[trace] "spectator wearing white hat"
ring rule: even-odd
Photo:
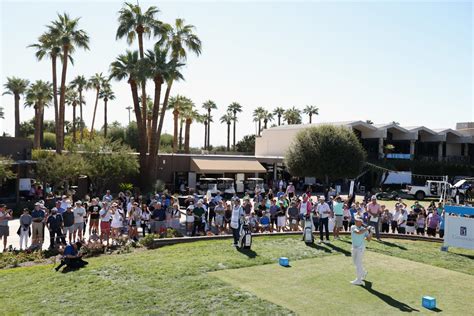
[[[370,230],[362,226],[363,220],[360,216],[355,216],[355,224],[351,226],[352,250],[352,255],[353,263],[356,268],[356,279],[350,282],[354,285],[363,285],[362,280],[364,280],[368,272],[363,268],[363,258],[365,250],[365,238],[370,242],[371,236]]]
[[[316,208],[316,210],[319,215],[320,220],[319,221],[319,225],[320,239],[319,243],[323,242],[323,227],[325,230],[326,239],[329,243],[329,216],[331,212],[331,210],[329,206],[325,201],[325,197],[320,195],[319,199],[319,203]]]

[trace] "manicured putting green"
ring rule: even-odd
[[[210,274],[259,297],[289,309],[301,315],[393,315],[408,312],[422,314],[433,314],[434,312],[421,307],[422,296],[427,295],[437,298],[437,312],[448,315],[470,315],[474,308],[474,276],[407,260],[366,251],[364,263],[369,272],[366,286],[354,286],[349,283],[354,277],[355,273],[350,257],[340,255],[294,261],[289,260],[291,267],[287,268],[274,264],[214,272]]]

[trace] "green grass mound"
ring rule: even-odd
[[[182,314],[289,314],[298,311],[291,306],[273,302],[237,285],[231,284],[207,272],[220,271],[224,275],[238,272],[231,269],[251,267],[272,269],[280,256],[287,256],[295,267],[300,259],[321,258],[334,260],[345,266],[331,276],[342,279],[346,285],[355,271],[350,264],[350,243],[347,237],[328,245],[308,247],[301,240],[300,236],[256,237],[251,251],[241,253],[231,246],[232,240],[216,240],[174,245],[152,250],[139,250],[129,254],[109,255],[88,259],[89,265],[84,269],[68,273],[55,273],[51,264],[4,270],[0,270],[0,292],[2,296],[0,307],[0,315],[11,314],[157,314],[165,315]],[[421,262],[428,269],[435,266],[463,273],[466,279],[450,282],[447,278],[446,283],[459,288],[471,287],[471,291],[465,291],[465,305],[473,304],[471,298],[474,285],[469,276],[474,276],[474,252],[452,248],[448,253],[439,251],[440,244],[427,242],[398,240],[388,240],[383,243],[370,242],[369,251],[410,260],[405,262]],[[288,280],[283,279],[275,273],[253,276],[270,288],[285,287]],[[331,293],[335,300],[344,303],[345,298],[338,291]],[[374,310],[387,304],[379,299],[374,301]],[[296,270],[304,276],[306,269],[288,268],[288,272]],[[373,287],[382,293],[381,286],[374,278]],[[414,283],[420,278],[415,273],[409,273]],[[370,276],[375,277],[377,272],[370,270]],[[422,300],[417,293],[414,301]],[[319,299],[315,296],[314,301],[317,307]],[[414,304],[410,303],[411,307],[422,310]],[[435,282],[431,286],[435,288],[440,284]],[[406,284],[398,283],[401,290]],[[332,268],[329,260],[326,268]],[[302,301],[305,293],[300,291]],[[448,312],[446,306],[443,311]]]

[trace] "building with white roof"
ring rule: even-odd
[[[383,158],[394,159],[405,159],[430,160],[469,163],[474,163],[474,122],[458,123],[455,129],[448,128],[440,129],[435,129],[423,126],[404,126],[397,123],[379,124],[372,124],[362,121],[347,121],[343,122],[333,122],[293,125],[283,125],[263,130],[261,136],[256,138],[255,151],[255,156],[270,156],[283,158],[286,151],[291,145],[297,133],[304,128],[326,124],[346,127],[352,130],[361,142],[368,154],[368,159],[379,159]],[[385,146],[390,144],[395,147],[388,153]]]

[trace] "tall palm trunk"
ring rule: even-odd
[[[231,124],[229,121],[227,124],[227,151],[230,151],[230,130]]]
[[[36,149],[40,149],[40,145],[41,125],[41,103],[39,102],[35,104],[35,116],[34,125],[35,129],[34,134],[33,148]]]
[[[147,116],[146,124],[147,130],[147,147],[150,151],[151,145],[151,141],[152,123],[152,119],[148,114]]]
[[[54,113],[55,123],[55,127],[56,135],[60,134],[59,133],[59,118],[58,120],[59,113],[59,109],[57,95],[57,55],[53,54],[52,56],[51,54],[52,68],[52,74],[53,94]],[[56,136],[56,140],[57,138],[59,136]]]
[[[20,137],[20,96],[18,93],[14,93],[15,111],[15,137]]]
[[[98,86],[96,89],[96,97],[94,109],[93,114],[93,118],[91,128],[90,135],[90,139],[92,139],[94,135],[94,125],[95,121],[96,113],[99,97],[99,92],[100,88]]]
[[[41,109],[40,127],[40,148],[43,148],[44,142],[44,108]]]
[[[107,106],[108,98],[104,98],[104,136],[106,139],[107,135],[108,122],[107,119]]]
[[[76,141],[76,107],[77,105],[75,101],[74,101],[72,105],[73,109],[73,113],[72,130],[72,140],[75,145]]]
[[[79,92],[79,96],[80,118],[80,139],[82,143],[83,137],[83,132],[84,128],[83,119],[83,115],[82,98],[82,89],[80,89]]]
[[[264,129],[267,129],[267,125],[268,121],[267,119],[264,119]]]
[[[149,180],[149,184],[152,184],[155,180],[157,169],[157,165],[158,143],[157,144],[158,135],[157,131],[158,125],[159,109],[163,80],[161,76],[159,76],[154,78],[155,91],[154,92],[154,99],[151,120],[151,125],[149,129],[150,134],[149,141],[149,160],[148,164]]]
[[[309,117],[309,124],[312,124],[312,115],[310,112]]]
[[[164,122],[164,120],[168,104],[168,102],[172,85],[173,81],[170,81],[167,86],[161,111],[160,116],[157,133],[157,138],[156,143],[159,150],[160,145],[161,135]]]
[[[143,121],[141,120],[142,116],[139,100],[137,83],[133,80],[129,80],[130,87],[131,89],[134,107],[136,117],[137,121],[137,125],[139,141],[138,147],[139,149],[140,177],[140,181],[144,189],[146,187],[147,173],[147,159],[146,155],[147,151],[146,128],[147,127],[143,128]]]
[[[147,126],[146,122],[147,120],[146,87],[146,80],[141,81],[141,91],[142,115],[141,119],[142,119],[144,131],[148,139],[149,134],[145,131],[147,131]],[[144,29],[142,25],[138,25],[136,29],[137,37],[138,35],[139,51],[140,59],[141,61],[144,57],[143,35]],[[149,143],[150,144],[148,140],[146,143],[148,147]],[[149,148],[147,148],[148,152]]]
[[[208,135],[208,122],[206,119],[204,122],[205,127],[204,140],[204,149],[206,150],[208,147],[207,143]]]
[[[179,150],[182,150],[183,148],[183,136],[182,138],[183,132],[183,126],[185,122],[184,120],[180,120],[179,135]]]
[[[281,116],[279,113],[278,118],[278,126],[282,125],[281,124]]]
[[[259,118],[258,123],[258,136],[261,136],[261,121]]]
[[[173,141],[173,153],[176,153],[178,149],[178,126],[179,112],[176,110],[174,110],[173,113],[174,119],[173,117],[174,122],[174,126]]]
[[[189,154],[190,152],[190,127],[192,123],[192,119],[187,118],[185,122],[185,133],[184,146],[184,150],[186,154]]]
[[[208,116],[207,133],[207,149],[211,148],[210,147],[210,134],[211,118],[211,109],[208,109]]]
[[[67,65],[69,48],[66,44],[63,47],[63,59],[62,63],[63,65],[62,69],[61,82],[60,92],[59,109],[59,121],[58,134],[56,138],[57,139],[56,150],[57,153],[61,153],[64,147],[64,131],[65,109],[65,95],[66,87]]]
[[[233,151],[237,150],[236,149],[236,113],[234,110],[233,115],[234,115],[233,124]]]

